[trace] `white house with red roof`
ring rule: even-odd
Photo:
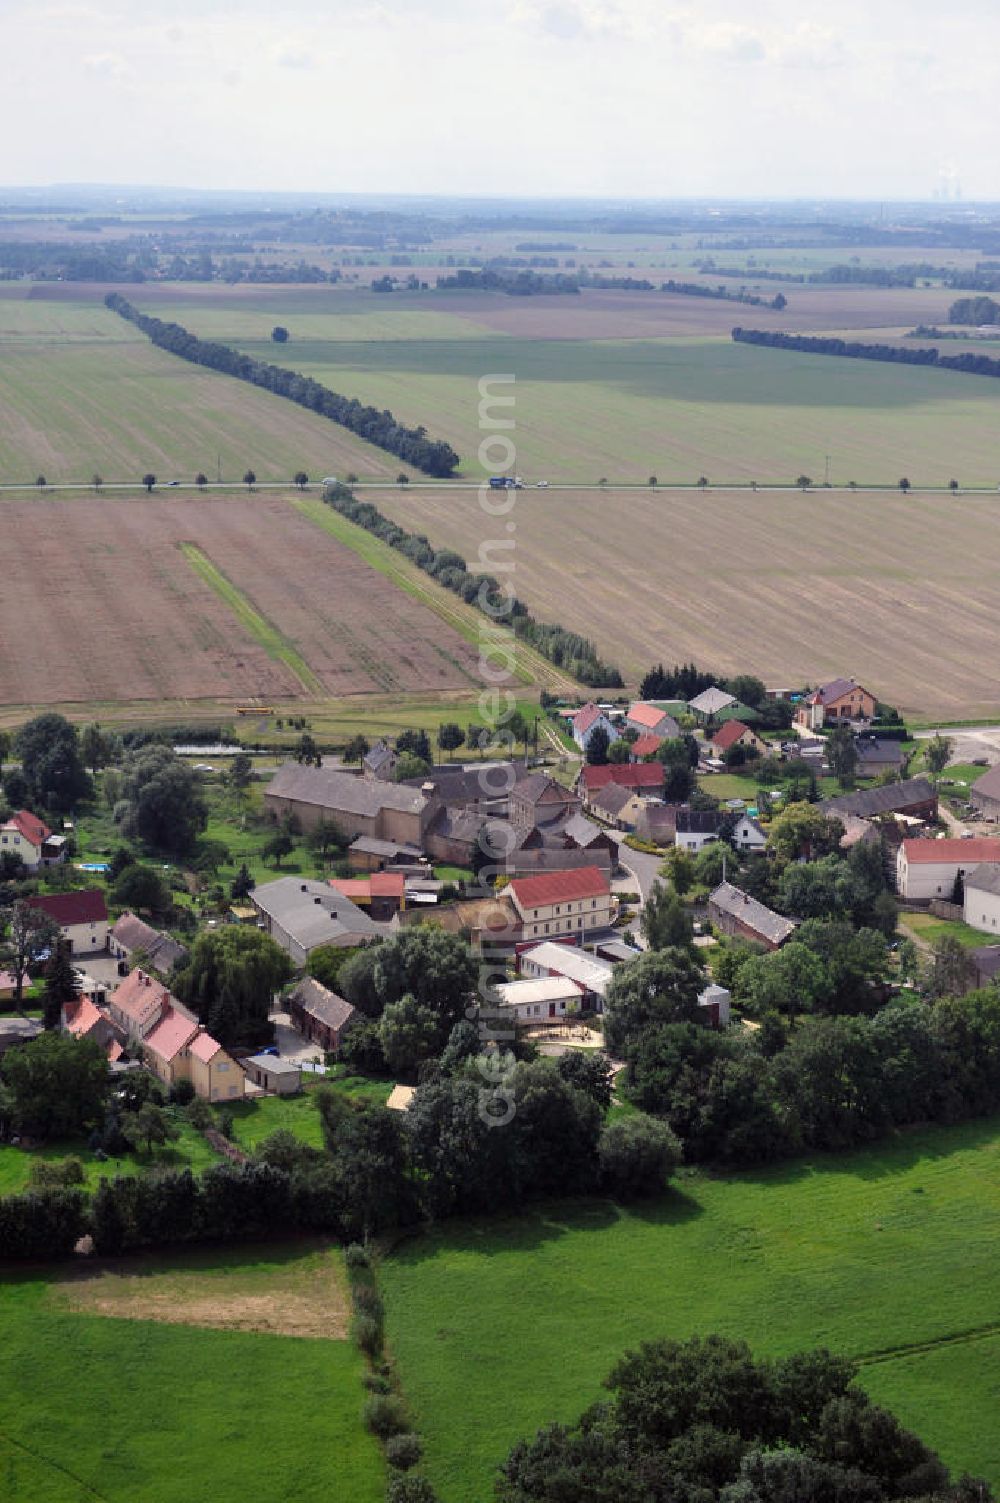
[[[903,840],[898,848],[896,872],[898,895],[905,899],[917,901],[939,898],[950,901],[958,875],[963,878],[977,867],[984,865],[1000,866],[1000,837],[978,837],[971,839],[947,838],[916,838]]]
[[[677,738],[680,734],[679,724],[671,715],[653,703],[642,701],[631,704],[626,717],[626,726],[635,731],[641,736],[651,735],[663,739]]]
[[[563,937],[584,939],[594,932],[610,927],[618,906],[611,893],[608,875],[595,865],[513,879],[504,890],[510,897],[521,921],[523,940]]]
[[[608,737],[609,742],[617,738],[617,731],[609,718],[594,702],[588,702],[570,720],[571,733],[574,740],[581,750],[586,752],[592,738],[600,727]]]
[[[742,746],[746,752],[762,756],[767,755],[768,749],[767,743],[749,726],[736,719],[729,719],[712,735],[711,744],[717,756],[722,756],[733,747]]]
[[[104,951],[108,944],[109,920],[103,892],[91,889],[79,891],[38,895],[26,899],[29,906],[43,913],[57,924],[70,953],[74,956]]]
[[[9,819],[0,826],[0,855],[7,853],[19,857],[28,871],[33,872],[43,867],[60,864],[65,858],[66,842],[65,837],[54,835],[44,823],[29,811],[21,810],[12,814]]]

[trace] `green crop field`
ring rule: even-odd
[[[91,1270],[85,1277],[30,1272],[7,1278],[2,1295],[3,1340],[0,1347],[0,1494],[10,1503],[188,1503],[193,1498],[238,1503],[251,1496],[321,1503],[335,1496],[356,1503],[380,1503],[385,1474],[376,1443],[362,1427],[361,1358],[351,1343],[342,1339],[304,1339],[253,1330],[268,1304],[277,1323],[284,1319],[280,1301],[294,1299],[300,1311],[327,1268],[315,1252],[271,1247],[128,1261],[116,1282]],[[233,1329],[204,1329],[197,1323],[221,1314]],[[304,1335],[326,1336],[323,1309],[310,1311],[317,1327]],[[106,1318],[109,1308],[132,1318]]]
[[[776,1355],[821,1345],[861,1360],[861,1382],[922,1434],[951,1467],[1000,1480],[1000,1439],[994,1419],[1000,1372],[1000,1119],[948,1129],[920,1130],[876,1149],[718,1178],[687,1171],[662,1200],[626,1210],[602,1201],[547,1206],[512,1220],[459,1223],[401,1245],[381,1266],[391,1343],[427,1449],[428,1471],[446,1503],[478,1503],[489,1494],[491,1475],[513,1442],[550,1420],[569,1421],[601,1394],[601,1381],[623,1350],[649,1338],[718,1332],[747,1339],[757,1352]]]
[[[519,492],[509,515],[516,525],[513,584],[518,596],[542,618],[549,611],[566,626],[591,636],[603,657],[634,679],[656,662],[696,661],[718,673],[755,672],[773,687],[790,687],[849,673],[913,717],[955,720],[996,714],[1000,703],[1000,673],[980,650],[995,621],[995,583],[1000,565],[1000,498],[899,493],[695,491],[666,493],[641,488],[630,492],[552,490]],[[433,544],[473,557],[491,527],[474,494],[425,489],[379,494],[379,509],[409,530],[426,533]]]
[[[0,434],[0,482],[31,481],[40,473],[52,482],[87,482],[96,472],[109,481],[137,480],[148,470],[165,480],[193,477],[200,469],[214,479],[220,466],[225,480],[238,481],[249,466],[264,480],[289,480],[300,467],[315,477],[351,470],[370,478],[390,478],[407,467],[338,426],[280,398],[224,376],[191,365],[154,348],[138,330],[102,307],[99,297],[77,302],[26,298],[0,297],[0,406],[5,412]]]

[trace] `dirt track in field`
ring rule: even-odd
[[[515,591],[535,613],[591,636],[604,656],[634,678],[656,662],[694,661],[720,673],[753,672],[774,688],[814,683],[842,674],[854,677],[913,717],[944,720],[996,715],[1000,703],[1000,613],[997,609],[997,580],[1000,576],[1000,497],[870,493],[632,492],[561,491],[518,496]],[[421,490],[405,496],[383,493],[378,502],[384,513],[441,546],[472,548],[481,524],[474,497]]]
[[[190,564],[178,544],[193,541],[283,641],[303,658],[327,695],[464,689],[472,686],[475,650],[433,613],[372,569],[348,548],[316,527],[279,496],[220,498],[154,496],[143,500],[91,496],[0,501],[6,588],[0,594],[0,704],[52,704],[82,701],[301,698],[303,687],[292,671],[255,638]]]

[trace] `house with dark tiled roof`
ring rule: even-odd
[[[325,1052],[338,1053],[345,1033],[357,1021],[359,1016],[353,1006],[336,993],[322,985],[314,977],[303,977],[286,996],[285,1002],[292,1023],[309,1042],[315,1043]]]
[[[582,769],[577,785],[582,793],[585,806],[589,807],[590,800],[597,791],[613,784],[645,797],[656,797],[662,794],[666,772],[662,763],[655,761],[646,763],[607,764],[599,766],[586,765]]]
[[[887,772],[901,774],[905,767],[906,757],[902,743],[898,740],[881,737],[873,733],[863,733],[855,736],[855,746],[858,757],[856,775],[863,778],[875,777]]]
[[[676,810],[674,844],[681,849],[695,853],[699,852],[704,846],[717,840],[724,816],[720,810],[693,810],[689,808],[680,808]]]
[[[374,780],[392,781],[399,754],[383,740],[378,740],[363,757],[362,767],[364,777]]]
[[[80,891],[37,895],[26,899],[29,906],[43,913],[58,925],[64,942],[72,956],[103,951],[107,948],[109,920],[103,892],[89,889]]]
[[[708,901],[708,912],[711,922],[727,934],[747,939],[762,944],[769,950],[777,950],[791,937],[797,926],[797,921],[778,914],[729,882],[722,882],[711,894]]]
[[[133,913],[128,912],[121,915],[109,932],[109,949],[112,956],[134,963],[140,960],[147,966],[167,975],[173,967],[186,961],[188,953],[185,947],[164,931],[157,930]]]
[[[524,829],[547,826],[561,821],[580,810],[581,802],[579,796],[544,772],[536,771],[518,778],[511,789],[508,800],[509,819],[515,828]]]
[[[861,720],[869,720],[875,715],[876,703],[875,696],[852,679],[837,678],[806,694],[799,703],[795,717],[796,724],[810,730],[817,730],[826,725],[839,725]]]

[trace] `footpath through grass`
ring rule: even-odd
[[[511,1220],[461,1222],[401,1245],[381,1269],[389,1335],[428,1455],[428,1470],[446,1503],[478,1503],[489,1494],[493,1472],[515,1440],[551,1420],[568,1421],[601,1395],[601,1382],[621,1352],[645,1339],[716,1331],[747,1339],[757,1352],[779,1354],[820,1345],[860,1359],[881,1355],[862,1367],[861,1382],[943,1455],[948,1465],[1000,1480],[1000,1436],[994,1420],[1000,1370],[1000,1124],[1000,1118],[950,1129],[924,1129],[877,1148],[718,1179],[686,1170],[671,1193],[649,1205],[626,1210],[606,1201],[555,1204]]]

